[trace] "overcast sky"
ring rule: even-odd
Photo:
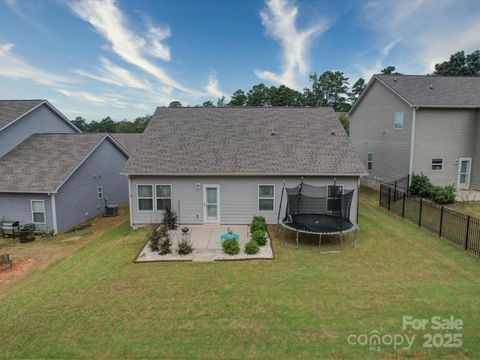
[[[436,0],[371,1],[211,0],[142,1],[54,0],[50,1],[0,0],[0,99],[46,98],[70,118],[82,116],[89,120],[98,120],[110,114],[115,120],[130,119],[153,112],[156,106],[163,106],[174,100],[179,100],[185,105],[192,105],[232,93],[239,88],[247,90],[256,83],[263,82],[269,85],[284,84],[299,90],[308,85],[308,75],[313,72],[320,73],[327,70],[342,70],[353,82],[360,76],[367,79],[387,65],[395,65],[401,73],[424,74],[432,71],[434,64],[448,58],[450,54],[460,50],[472,51],[480,48],[480,1]]]

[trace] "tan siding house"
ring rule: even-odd
[[[381,182],[390,182],[412,173],[422,173],[428,176],[434,184],[443,185],[453,184],[459,189],[480,189],[480,78],[457,77],[388,75],[375,75],[349,113],[351,120],[351,138],[356,150],[369,172],[369,181],[372,186]]]

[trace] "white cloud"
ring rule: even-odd
[[[53,86],[63,85],[74,82],[72,79],[43,70],[31,65],[19,56],[13,53],[14,44],[10,43],[0,43],[0,76],[15,79],[21,78],[30,80],[44,85]]]
[[[110,100],[112,100],[105,96],[103,96],[95,95],[88,92],[82,91],[74,91],[63,89],[59,89],[58,91],[63,95],[65,96],[74,98],[96,104],[109,104]]]
[[[387,66],[384,62],[385,59],[398,42],[398,40],[393,40],[381,49],[380,55],[375,61],[373,65],[369,67],[359,64],[354,65],[359,71],[361,77],[368,80],[375,74],[381,73],[379,72]]]
[[[79,17],[88,22],[110,43],[111,50],[127,62],[138,67],[144,71],[152,75],[159,81],[168,86],[191,94],[194,91],[184,86],[175,80],[162,68],[150,60],[147,56],[152,56],[166,60],[170,60],[170,53],[168,47],[161,42],[170,34],[170,31],[151,25],[148,30],[147,39],[137,34],[127,26],[127,22],[124,15],[114,0],[106,0],[102,1],[92,0],[77,0],[68,3],[71,8]]]
[[[78,69],[74,70],[74,72],[80,75],[110,84],[112,84],[121,87],[128,87],[136,89],[149,90],[151,89],[151,85],[145,80],[136,78],[132,73],[125,69],[112,63],[111,61],[103,57],[100,60],[103,67],[99,70],[100,74],[93,74],[93,73]]]
[[[395,65],[400,72],[411,73],[431,73],[434,69],[434,64],[447,60],[451,54],[461,50],[469,52],[480,48],[480,25],[478,21],[479,1],[464,1],[446,0],[442,1],[430,0],[423,0],[401,1],[396,2],[372,0],[364,3],[362,7],[364,20],[367,28],[373,31],[380,44],[395,41],[395,47],[398,51],[388,51],[386,56],[381,52],[375,62],[388,60],[388,64]],[[356,68],[376,69],[378,64],[372,64],[357,64]]]
[[[211,73],[209,77],[207,85],[205,87],[205,91],[210,95],[220,98],[223,96],[227,96],[226,95],[220,88],[219,83],[217,77],[215,73]]]
[[[284,0],[268,0],[266,9],[262,10],[260,14],[263,25],[270,36],[279,41],[282,48],[282,72],[278,73],[256,70],[255,73],[260,79],[286,85],[293,88],[300,88],[305,80],[309,70],[308,59],[308,51],[313,37],[327,30],[329,22],[325,19],[316,19],[315,24],[303,30],[298,30],[296,23],[298,15],[298,8],[292,1]]]

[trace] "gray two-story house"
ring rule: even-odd
[[[453,184],[459,189],[480,189],[480,77],[458,77],[399,75],[374,75],[363,92],[350,111],[351,124],[350,136],[355,149],[368,170],[370,185],[380,182],[390,182],[413,173],[427,175],[434,184],[443,185]]]

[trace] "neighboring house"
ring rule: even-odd
[[[0,100],[0,158],[7,153],[34,133],[81,133],[81,131],[77,128],[62,114],[51,104],[45,100]]]
[[[22,224],[35,223],[37,229],[56,232],[64,231],[77,224],[102,213],[106,204],[120,204],[128,201],[128,187],[127,178],[120,173],[129,155],[110,135],[100,134],[34,134],[0,159],[0,219],[18,221]]]
[[[288,188],[298,185],[303,177],[305,182],[315,185],[327,185],[333,188],[334,182],[345,191],[355,190],[351,214],[352,222],[356,224],[359,176],[367,174],[332,108],[231,108],[158,108],[150,121],[123,172],[129,179],[131,225],[136,226],[161,221],[165,208],[170,208],[177,212],[180,223],[195,224],[211,223],[230,224],[248,224],[254,215],[264,215],[268,223],[276,223],[281,202],[283,217],[286,201],[281,199],[284,179]]]
[[[368,170],[371,185],[377,180],[389,182],[413,173],[427,175],[434,184],[442,185],[453,184],[459,189],[480,189],[480,77],[456,77],[396,75],[374,75],[365,90],[350,111],[350,136],[353,144]]]
[[[140,138],[141,140],[142,133],[110,133],[110,135],[114,137],[115,140],[130,154],[132,154],[136,146],[140,143]]]

